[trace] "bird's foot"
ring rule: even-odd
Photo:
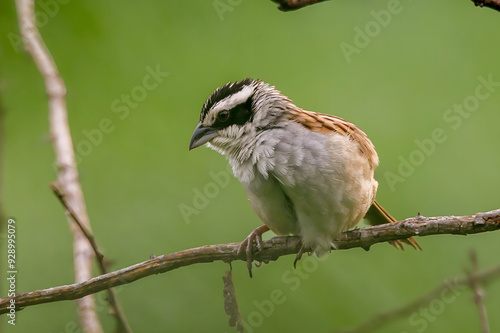
[[[270,229],[267,225],[263,225],[258,227],[251,232],[241,243],[237,253],[239,257],[244,251],[246,255],[247,266],[249,274],[252,279],[252,265],[253,259],[252,255],[253,249],[253,244],[255,240],[258,250],[262,250],[262,234]]]
[[[304,253],[308,253],[308,254],[310,257],[313,253],[314,252],[309,249],[306,251],[306,247],[302,244],[300,249],[296,256],[296,257],[293,264],[294,268],[295,269],[296,269],[296,265],[299,260],[301,260],[302,257]]]

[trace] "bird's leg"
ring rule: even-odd
[[[255,240],[258,250],[262,250],[262,234],[265,232],[270,230],[268,226],[262,225],[253,230],[241,243],[239,248],[237,254],[240,255],[245,251],[246,255],[247,265],[250,277],[252,277],[252,265],[253,259],[252,257],[253,243]]]

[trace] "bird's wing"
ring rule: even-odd
[[[372,143],[364,132],[350,122],[335,116],[308,111],[295,107],[291,113],[291,119],[299,123],[310,130],[326,134],[331,133],[338,133],[344,136],[347,136],[358,143],[362,154],[366,156],[372,166],[375,167],[378,165],[378,156]]]

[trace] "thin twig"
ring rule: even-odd
[[[87,229],[80,221],[72,209],[67,203],[62,192],[60,190],[56,184],[52,183],[50,186],[54,193],[73,220],[90,243],[95,254],[101,274],[105,274],[108,273],[104,260],[104,256],[98,247],[92,232]],[[117,326],[115,331],[122,333],[132,332],[121,307],[118,302],[115,294],[114,289],[110,288],[106,290],[108,294],[107,301],[110,306],[110,311],[113,316],[115,316]]]
[[[33,305],[65,300],[77,299],[116,286],[127,284],[151,275],[167,272],[178,268],[200,263],[208,263],[216,261],[231,262],[237,260],[246,261],[245,253],[237,254],[240,243],[230,243],[195,248],[155,257],[141,263],[96,277],[84,282],[19,294],[15,296],[17,310]],[[342,233],[335,241],[337,248],[342,250],[359,247],[368,250],[370,246],[378,243],[408,238],[412,236],[425,236],[447,234],[465,235],[500,230],[500,209],[489,212],[468,216],[426,217],[421,216],[407,219],[397,223],[393,223],[353,230]],[[298,253],[301,248],[300,238],[296,236],[285,237],[281,236],[262,242],[263,249],[253,254],[254,259],[260,262],[268,262],[277,260],[282,256]],[[7,313],[10,297],[0,299],[0,314]]]
[[[79,228],[89,242],[93,250],[98,262],[100,270],[104,275],[106,272],[106,268],[103,261],[104,256],[99,250],[94,237],[91,231],[86,228],[80,221],[71,207],[69,206],[64,198],[64,195],[59,188],[55,183],[51,183],[50,186],[53,192],[58,199],[69,215]]]
[[[469,280],[469,284],[474,293],[474,301],[477,307],[481,326],[481,333],[490,333],[490,329],[487,315],[487,311],[485,306],[483,302],[484,294],[480,281],[479,276],[479,272],[477,255],[475,251],[471,251],[471,257],[472,269],[467,271],[467,275]]]
[[[374,331],[395,320],[402,317],[411,315],[416,312],[419,308],[424,307],[429,304],[432,300],[442,298],[445,291],[447,291],[451,296],[446,297],[456,297],[461,294],[461,290],[465,289],[470,286],[470,281],[468,276],[462,276],[448,279],[428,293],[409,303],[402,306],[379,314],[373,317],[362,324],[353,328],[348,328],[337,330],[334,333],[365,333]],[[500,278],[500,266],[497,266],[477,273],[476,278],[484,284],[489,283]]]
[[[63,81],[51,56],[40,35],[35,23],[34,0],[16,0],[16,4],[21,34],[26,48],[31,55],[44,80],[48,98],[51,135],[58,168],[58,177],[57,182],[65,196],[66,205],[72,208],[73,214],[87,230],[91,230],[82,190],[79,182],[74,153],[67,116],[66,99],[66,89]],[[76,283],[82,283],[92,277],[92,262],[93,253],[90,243],[78,227],[72,222],[72,218],[68,215],[68,219],[73,235],[73,251]],[[90,296],[77,300],[78,314],[83,331],[87,333],[102,333],[103,331],[96,311],[93,297]]]

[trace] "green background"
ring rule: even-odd
[[[85,132],[97,129],[102,119],[110,119],[113,126],[79,163],[79,172],[94,233],[106,257],[113,262],[112,269],[122,268],[158,255],[204,245],[240,241],[260,223],[247,202],[242,186],[233,178],[188,219],[180,213],[184,204],[192,207],[195,194],[213,182],[209,172],[227,172],[225,158],[206,148],[188,152],[188,144],[204,101],[215,88],[227,82],[252,77],[270,82],[304,109],[340,116],[355,123],[370,136],[382,161],[376,173],[379,184],[378,200],[396,217],[472,214],[500,208],[500,163],[498,126],[500,119],[500,86],[454,129],[444,118],[448,109],[474,95],[480,76],[500,82],[500,12],[477,8],[469,1],[400,1],[399,10],[380,26],[370,11],[388,10],[388,1],[331,1],[288,13],[279,12],[271,1],[221,1],[232,9],[218,14],[213,1],[60,1],[37,1],[41,32],[66,83],[69,118],[74,144],[85,145]],[[308,258],[310,272],[300,278],[292,268],[292,255],[256,269],[250,280],[243,261],[232,264],[236,289],[243,320],[258,323],[253,332],[325,332],[359,323],[382,311],[404,304],[429,291],[446,278],[463,274],[470,265],[469,252],[475,248],[483,269],[499,263],[500,235],[495,232],[464,237],[447,235],[419,238],[423,251],[396,251],[386,243],[374,246],[368,253],[361,249],[334,252],[321,262]],[[6,215],[16,218],[18,229],[18,291],[24,292],[73,282],[72,239],[62,208],[48,187],[56,177],[53,167],[54,155],[49,139],[47,99],[42,79],[28,54],[14,41],[19,34],[13,1],[1,1],[0,6],[0,90],[4,113],[5,135],[1,191]],[[197,265],[140,280],[119,290],[118,295],[134,332],[233,332],[223,308],[222,277],[229,265],[218,263]],[[417,325],[405,317],[395,321],[378,332],[479,332],[479,320],[470,290],[464,290],[449,304],[439,299],[428,305],[433,318]],[[0,328],[8,332],[71,332],[71,322],[78,322],[74,302],[68,301],[30,307],[18,313],[16,328],[6,324],[8,317],[0,316]],[[150,67],[170,74],[123,118],[112,109],[113,101],[139,89]],[[385,177],[389,172],[397,174],[402,161],[419,155],[415,140],[429,140],[434,129],[442,129],[447,137],[400,182],[391,186]],[[487,285],[485,303],[489,311],[492,331],[500,331],[500,282]],[[368,23],[373,37],[348,62],[340,47],[343,42],[355,46],[356,28],[364,30]],[[259,304],[267,304],[274,289],[282,292],[281,303],[257,315]],[[104,305],[99,308],[105,331],[111,332],[114,324]],[[3,277],[6,248],[3,243],[1,259]],[[301,284],[287,282],[286,276],[294,276]],[[6,294],[3,279],[1,296]]]

